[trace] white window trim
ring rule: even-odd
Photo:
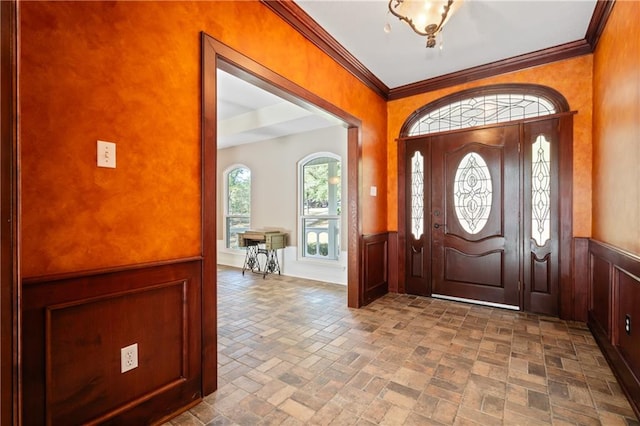
[[[251,220],[253,216],[253,174],[250,167],[242,163],[236,163],[229,166],[224,170],[222,175],[223,185],[223,193],[222,197],[223,209],[223,225],[222,223],[223,245],[224,251],[231,253],[236,253],[245,249],[241,248],[236,249],[228,247],[227,242],[228,242],[227,219],[229,215],[228,194],[228,174],[235,169],[240,168],[247,168],[251,174],[251,194],[250,207],[249,222],[251,225]]]
[[[324,157],[332,158],[338,160],[340,164],[341,176],[341,180],[340,184],[341,190],[341,194],[345,194],[344,187],[344,176],[342,176],[344,170],[344,166],[342,157],[336,153],[325,151],[311,153],[297,162],[297,226],[297,261],[304,262],[328,265],[336,265],[340,263],[342,259],[342,248],[340,246],[335,259],[324,259],[317,257],[309,257],[305,256],[304,226],[302,221],[305,217],[303,214],[303,206],[304,196],[302,193],[304,187],[303,182],[303,168],[305,164],[314,159]],[[342,238],[342,213],[334,217],[338,220],[340,231],[338,237],[339,242]]]

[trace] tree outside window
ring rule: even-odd
[[[341,199],[341,162],[339,157],[332,154],[316,154],[306,161],[302,161],[301,172],[301,199],[302,257],[338,260],[340,253],[340,229]]]
[[[226,207],[226,216],[225,220],[226,226],[226,248],[238,249],[238,234],[250,229],[251,207],[251,171],[247,167],[241,166],[231,169],[227,174],[227,182]]]

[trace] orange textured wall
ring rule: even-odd
[[[544,85],[555,89],[564,95],[573,111],[578,111],[574,118],[574,180],[573,201],[574,235],[586,237],[591,236],[591,203],[592,143],[591,136],[592,114],[592,54],[580,57],[566,60],[505,74],[394,101],[388,102],[388,178],[387,185],[389,189],[388,206],[388,221],[390,230],[397,230],[398,225],[397,210],[398,199],[397,188],[397,143],[395,139],[399,136],[400,130],[407,117],[420,107],[449,94],[474,87],[504,83],[531,83]]]
[[[376,184],[380,197],[363,196],[363,233],[386,231],[386,103],[259,2],[26,2],[19,2],[19,93],[22,211],[22,275],[35,276],[201,255],[200,186],[200,34],[201,30],[362,120],[363,168],[363,188]],[[96,140],[117,142],[117,169],[96,168]]]
[[[593,237],[599,240],[640,255],[640,29],[640,1],[616,1],[595,53],[594,66],[594,114],[593,137],[594,141],[593,208]]]

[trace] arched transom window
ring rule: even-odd
[[[402,131],[402,136],[416,136],[488,125],[526,119],[554,114],[568,110],[568,106],[562,102],[567,102],[556,98],[552,89],[546,88],[542,89],[535,85],[509,85],[491,86],[457,93],[426,106],[417,111],[410,117]]]

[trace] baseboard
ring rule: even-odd
[[[330,261],[310,259],[301,259],[298,255],[297,247],[293,246],[289,246],[278,251],[278,258],[282,275],[299,278],[314,280],[343,285],[347,285],[347,261],[348,255],[346,251],[342,252],[338,261]],[[218,264],[233,267],[242,268],[245,260],[245,252],[242,250],[231,250],[224,247],[224,241],[218,240],[218,254],[217,258]]]

